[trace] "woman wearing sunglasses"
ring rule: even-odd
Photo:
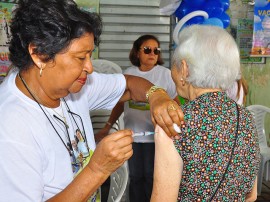
[[[125,70],[124,74],[129,75],[133,75],[145,78],[156,85],[162,87],[167,91],[171,98],[174,98],[176,102],[172,103],[175,107],[178,103],[177,95],[175,86],[171,77],[171,73],[169,69],[161,65],[164,63],[161,56],[160,42],[154,35],[141,35],[133,44],[133,46],[130,52],[129,58],[133,66],[132,66]],[[128,160],[130,175],[129,197],[131,202],[143,202],[150,201],[153,183],[154,152],[155,146],[153,142],[151,143],[133,143],[133,156]],[[149,104],[142,102],[138,102],[131,100],[128,102],[122,103],[118,103],[112,112],[109,122],[96,136],[96,140],[99,140],[107,134],[108,134],[112,124],[116,121],[124,110],[124,118],[125,128],[129,128],[136,134],[142,134],[147,135],[154,131],[154,127],[151,121],[151,115],[149,109]]]
[[[106,137],[96,146],[89,114],[89,110],[98,109],[112,109],[119,99],[127,100],[132,98],[138,101],[144,101],[147,97],[153,111],[160,116],[156,118],[156,122],[163,125],[165,130],[171,131],[173,122],[180,124],[180,110],[167,112],[172,101],[164,90],[158,90],[148,81],[138,77],[119,74],[102,74],[94,73],[91,58],[92,53],[99,40],[102,25],[100,17],[96,14],[80,10],[73,0],[20,0],[12,16],[11,30],[12,36],[9,48],[13,67],[9,74],[0,87],[0,120],[1,124],[0,137],[0,201],[21,201],[25,202],[42,201],[72,202],[87,201],[98,201],[96,191],[109,175],[125,162],[133,154],[132,145],[133,139],[131,130],[122,130]]]

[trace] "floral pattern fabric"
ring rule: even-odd
[[[225,171],[230,158],[236,135],[237,121],[237,114],[236,103],[227,96],[225,92],[214,92],[204,94],[183,106],[183,110],[185,115],[185,123],[181,128],[181,132],[179,135],[179,140],[174,140],[175,146],[183,160],[184,165],[179,192],[178,201],[209,201],[216,189]],[[244,201],[247,193],[251,190],[259,168],[260,157],[258,137],[254,122],[250,113],[245,108],[238,106],[239,112],[239,128],[237,132],[237,139],[232,158],[226,175],[215,195],[212,201]]]

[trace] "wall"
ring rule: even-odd
[[[131,65],[129,58],[129,53],[132,47],[133,42],[141,35],[146,34],[152,34],[158,37],[161,43],[162,54],[165,64],[163,65],[169,68],[170,64],[170,46],[171,42],[170,33],[170,16],[161,15],[159,11],[159,0],[100,0],[100,14],[103,20],[103,31],[101,37],[101,42],[99,46],[99,58],[107,59],[116,63],[121,66],[122,69],[125,69]]]
[[[266,64],[242,64],[242,68],[243,74],[248,83],[249,89],[247,99],[247,105],[252,105],[256,104],[265,106],[270,107],[270,57],[266,59]],[[249,4],[244,3],[240,0],[231,0],[230,10],[231,18],[231,27],[236,27],[238,18],[248,18],[253,19],[253,6],[247,5]],[[266,129],[266,134],[268,134],[268,141],[269,143],[270,129],[270,116],[267,116],[265,125]]]

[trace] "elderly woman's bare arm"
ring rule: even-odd
[[[171,138],[169,138],[162,128],[161,129],[157,124],[155,132],[155,155],[154,174],[154,178],[153,189],[151,198],[151,202],[161,202],[159,201],[173,202],[177,201],[180,183],[182,175],[183,163],[182,159],[178,153]]]
[[[245,202],[252,202],[256,201],[257,197],[257,176],[256,179],[255,179],[253,187],[250,193],[248,193],[246,197]]]

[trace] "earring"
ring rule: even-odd
[[[43,68],[40,68],[40,78],[42,75]]]
[[[185,86],[185,80],[182,78],[180,78],[180,80],[182,84],[182,86]]]
[[[39,71],[40,74],[40,78],[42,76],[42,72],[45,67],[44,66],[44,65],[39,63],[40,68],[39,66],[40,69],[40,73]]]

